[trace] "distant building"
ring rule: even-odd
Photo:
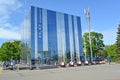
[[[51,64],[55,61],[59,63],[63,61],[66,62],[70,60],[75,61],[73,60],[80,61],[80,56],[84,55],[83,54],[82,41],[81,24],[81,21],[79,16],[70,15],[68,14],[54,11],[45,9],[32,6],[31,6],[29,14],[24,21],[22,29],[22,51],[21,56],[23,60],[27,60],[27,62],[29,62],[34,59],[37,60],[39,60],[40,64]]]

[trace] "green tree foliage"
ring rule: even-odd
[[[28,59],[26,58],[31,59],[30,52],[30,48],[28,44],[26,43],[21,43],[21,55],[20,55],[22,60],[26,60]]]
[[[119,24],[117,35],[117,40],[116,38],[117,42],[116,40],[117,50],[116,49],[117,54],[120,54],[120,26]]]
[[[106,58],[108,55],[106,50],[104,49],[99,49],[98,52],[98,56],[103,56],[101,57]]]
[[[105,54],[107,54],[102,52],[104,52],[103,49],[104,45],[105,46],[103,42],[103,37],[102,33],[92,32],[90,33],[91,35],[92,49],[93,53],[93,57],[97,56],[103,54],[101,55]],[[89,38],[89,33],[84,33],[83,38],[83,43],[85,40],[86,50],[86,54],[89,55],[90,55],[90,51]],[[84,48],[84,45],[83,46]]]
[[[117,34],[116,45],[116,60],[119,60],[120,62],[120,23],[119,25]]]
[[[20,41],[11,41],[3,43],[0,49],[0,60],[5,61],[13,59],[19,60],[20,58],[20,52],[21,48]]]
[[[116,44],[112,44],[114,45],[107,45],[105,48],[107,52],[108,56],[112,57],[113,59],[115,57],[116,49]]]

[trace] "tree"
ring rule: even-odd
[[[29,59],[31,59],[30,52],[31,49],[30,48],[28,44],[26,43],[21,43],[21,55],[20,56],[22,57],[19,57],[23,60],[27,61],[27,57]]]
[[[103,42],[103,37],[102,33],[92,32],[90,33],[91,35],[92,49],[93,53],[93,57],[98,56],[99,51],[102,50],[103,50],[104,45],[105,46]],[[90,55],[90,50],[89,37],[89,33],[85,32],[87,33],[84,33],[83,38],[83,43],[85,40],[86,50],[86,54],[89,55]],[[84,48],[84,45],[83,46]]]
[[[120,24],[118,28],[118,29],[116,42],[117,50],[116,50],[118,55],[119,53],[120,55]]]
[[[115,57],[116,51],[116,44],[111,44],[113,45],[107,45],[105,48],[107,52],[108,56],[112,57],[113,59]]]
[[[106,50],[104,49],[99,49],[98,52],[98,56],[103,56],[101,57],[106,58],[108,55]]]
[[[0,49],[0,60],[5,61],[13,59],[19,60],[20,58],[20,49],[21,51],[20,41],[9,41],[4,43],[3,43]]]
[[[116,45],[116,57],[115,55],[116,60],[119,60],[120,62],[120,23],[119,25],[117,34]]]

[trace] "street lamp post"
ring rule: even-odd
[[[92,49],[91,37],[90,32],[90,12],[89,8],[85,8],[84,10],[86,17],[87,23],[88,21],[88,26],[89,38],[90,50],[90,58],[91,64],[93,62],[93,58]]]

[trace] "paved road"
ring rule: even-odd
[[[29,70],[11,71],[7,70],[9,71],[3,71],[1,75],[0,73],[0,80],[120,80],[120,64],[102,64],[104,65],[100,65],[84,66],[76,67],[60,68],[53,69],[37,70]]]

